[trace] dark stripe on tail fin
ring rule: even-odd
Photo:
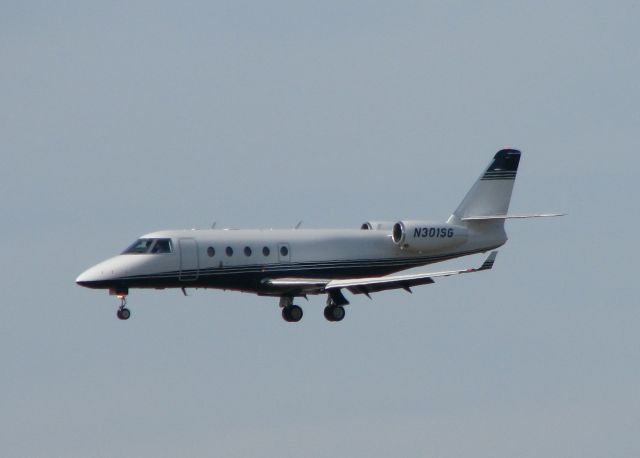
[[[508,210],[510,200],[521,156],[520,150],[512,149],[502,149],[496,153],[490,163],[477,180],[449,219],[448,223],[461,224],[468,217],[506,215]],[[503,225],[503,221],[494,221],[491,229],[500,229]],[[488,225],[483,223],[483,228],[488,229]]]
[[[502,149],[494,157],[493,161],[481,179],[484,180],[492,180],[515,179],[520,159],[520,151],[512,149]]]

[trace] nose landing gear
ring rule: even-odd
[[[127,320],[130,318],[131,314],[130,310],[126,307],[126,295],[122,294],[121,294],[117,296],[121,300],[121,304],[117,311],[117,318],[121,320]]]

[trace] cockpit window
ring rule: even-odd
[[[153,247],[151,252],[154,253],[170,253],[172,252],[171,245],[171,240],[169,239],[158,239]]]
[[[155,254],[166,253],[173,253],[171,239],[151,239],[143,238],[137,240],[121,254],[144,254],[151,253]]]
[[[121,254],[140,254],[147,253],[151,247],[153,243],[153,239],[138,239]]]

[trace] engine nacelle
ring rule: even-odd
[[[391,231],[394,225],[394,221],[367,221],[361,225],[361,230],[386,230]]]
[[[420,221],[400,221],[394,224],[392,231],[392,239],[395,244],[401,248],[412,251],[438,251],[442,249],[455,247],[466,242],[468,237],[468,229],[464,227],[445,223],[435,223]]]

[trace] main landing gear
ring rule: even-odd
[[[327,305],[324,309],[324,317],[329,321],[343,321],[345,313],[343,305],[345,305],[349,303],[342,294],[343,293],[337,293],[329,294],[327,297]]]
[[[280,306],[282,309],[282,316],[285,321],[290,322],[296,322],[300,321],[303,315],[303,309],[297,305],[293,304],[293,297],[280,297]]]
[[[117,311],[117,318],[121,320],[127,320],[130,318],[131,314],[130,310],[126,307],[126,295],[122,294],[119,294],[118,297],[121,301],[121,304]]]
[[[344,307],[336,305],[331,304],[326,306],[324,310],[324,316],[328,321],[333,322],[338,322],[344,319],[346,313]]]
[[[282,315],[284,320],[288,322],[296,322],[300,321],[303,315],[303,311],[301,307],[292,304],[292,305],[284,307],[282,311]]]
[[[303,315],[303,309],[297,305],[293,304],[293,297],[280,297],[280,306],[282,309],[282,316],[285,321],[290,322],[296,322],[300,321]],[[345,310],[343,306],[335,303],[333,299],[330,296],[327,301],[327,305],[324,310],[324,317],[331,322],[338,322],[343,320],[345,316]]]

